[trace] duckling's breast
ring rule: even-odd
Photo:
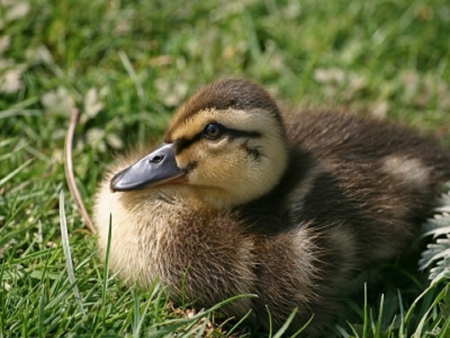
[[[157,280],[170,287],[170,298],[176,302],[180,301],[182,295],[188,301],[198,300],[202,306],[212,306],[234,295],[250,293],[255,279],[253,269],[255,264],[253,239],[245,233],[239,217],[231,212],[221,212],[208,209],[201,204],[188,200],[178,193],[179,189],[163,188],[130,193],[110,193],[107,181],[99,189],[94,212],[94,218],[98,231],[100,255],[106,257],[109,230],[111,233],[109,263],[112,271],[116,272],[130,284],[136,283],[145,288],[149,288]],[[251,307],[251,298],[244,298],[233,303],[233,314],[244,315]]]

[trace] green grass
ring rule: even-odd
[[[161,136],[175,107],[201,85],[223,77],[242,76],[260,82],[277,97],[282,106],[345,107],[349,110],[401,122],[436,135],[450,147],[450,6],[447,0],[334,1],[316,0],[217,1],[203,0],[186,1],[22,0],[0,0],[0,337],[113,336],[154,336],[177,331],[181,337],[208,332],[213,336],[244,334],[241,327],[212,330],[202,316],[221,323],[212,310],[186,319],[184,309],[172,310],[158,285],[147,291],[125,287],[121,281],[107,274],[97,258],[95,239],[87,233],[65,183],[63,164],[63,145],[71,108],[77,107],[84,112],[76,133],[74,166],[81,193],[88,208],[92,206],[92,197],[102,173],[115,154],[125,151],[130,145],[156,139]],[[334,336],[387,337],[446,337],[450,336],[450,282],[446,281],[427,289],[426,275],[417,273],[415,262],[411,271],[392,265],[383,268],[384,281],[346,302],[346,312],[332,332]],[[66,268],[59,225],[59,192],[65,190],[65,215],[70,235],[70,246],[80,298],[76,299]],[[163,322],[165,331],[155,330]]]

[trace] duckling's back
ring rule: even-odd
[[[296,122],[287,123],[288,133],[295,152],[310,154],[317,163],[310,169],[315,181],[302,204],[301,217],[313,219],[317,222],[331,220],[335,221],[339,220],[351,224],[351,231],[356,234],[361,257],[366,257],[367,262],[364,266],[398,255],[409,246],[421,223],[425,220],[436,201],[440,185],[450,179],[450,150],[443,148],[437,141],[420,135],[416,132],[398,125],[334,112],[317,113],[305,112],[295,118]],[[302,166],[301,160],[293,163],[294,167]],[[335,236],[345,238],[345,234]]]
[[[247,215],[258,229],[262,230],[274,242],[283,237],[285,253],[274,247],[263,254],[267,257],[276,257],[271,261],[264,259],[259,263],[259,280],[256,293],[264,296],[253,301],[257,316],[264,316],[265,306],[277,309],[278,313],[272,314],[276,324],[281,325],[277,320],[289,315],[280,311],[300,305],[292,329],[299,328],[308,318],[308,314],[314,313],[314,319],[306,331],[311,337],[319,333],[323,324],[336,315],[339,306],[337,300],[349,291],[348,286],[360,272],[381,262],[394,261],[406,252],[417,236],[420,225],[426,218],[434,205],[442,183],[450,179],[450,151],[445,149],[436,142],[403,127],[336,113],[312,113],[306,112],[285,120],[291,148],[291,162],[280,184],[268,195],[256,203],[248,206]],[[296,265],[304,267],[309,265],[309,275],[301,278]],[[274,279],[278,284],[276,297],[268,296],[266,290],[273,289]],[[298,282],[292,282],[293,277],[300,278],[300,282],[305,288],[299,288]],[[280,297],[286,306],[279,310]],[[297,263],[291,261],[285,257],[297,257]],[[302,238],[308,238],[307,244],[298,242]]]

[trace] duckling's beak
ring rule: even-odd
[[[114,176],[110,183],[110,188],[112,192],[121,191],[127,191],[140,189],[151,186],[159,185],[165,183],[179,181],[186,177],[186,172],[178,167],[175,159],[174,146],[173,142],[168,144],[163,144],[152,152],[144,157],[134,164]]]

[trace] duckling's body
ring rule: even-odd
[[[225,307],[227,314],[242,317],[252,308],[251,319],[268,328],[267,305],[275,327],[280,327],[296,307],[298,312],[291,326],[292,331],[299,328],[315,315],[306,332],[313,336],[319,334],[334,315],[349,282],[362,270],[380,262],[394,260],[407,250],[432,205],[440,183],[450,179],[450,152],[404,128],[342,114],[303,112],[284,116],[284,123],[273,100],[258,86],[242,80],[225,80],[204,88],[180,108],[169,127],[162,146],[128,169],[139,157],[125,158],[113,167],[98,191],[94,209],[95,221],[99,234],[99,247],[104,252],[107,246],[110,215],[112,215],[110,261],[111,269],[127,280],[148,288],[157,278],[165,285],[169,285],[172,300],[196,301],[198,306],[211,306],[234,295],[252,293],[256,298],[241,298]]]

